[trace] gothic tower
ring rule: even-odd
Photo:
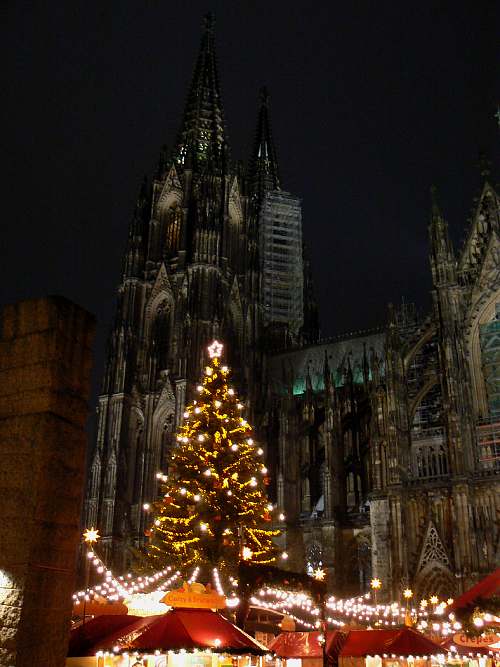
[[[106,561],[121,570],[127,566],[135,549],[144,543],[144,530],[150,521],[144,506],[156,497],[156,472],[166,469],[167,455],[183,413],[186,397],[202,370],[206,343],[215,337],[222,338],[241,393],[247,397],[253,419],[258,423],[259,401],[263,401],[261,387],[265,367],[264,350],[260,342],[262,325],[261,266],[259,242],[259,219],[261,203],[267,191],[277,192],[280,186],[276,153],[271,139],[267,93],[262,93],[254,152],[248,172],[231,164],[216,60],[213,16],[204,18],[202,39],[177,140],[171,153],[163,152],[153,181],[142,184],[130,227],[98,410],[97,442],[92,454],[85,507],[85,524],[98,526],[102,535],[101,548]]]
[[[201,43],[175,148],[169,156],[163,155],[153,183],[143,183],[130,227],[114,325],[111,334],[102,392],[99,398],[97,441],[91,464],[85,521],[100,527],[103,536],[102,547],[108,562],[124,568],[129,557],[129,548],[141,545],[148,518],[142,506],[156,496],[156,471],[163,469],[174,432],[180,420],[189,383],[197,381],[203,362],[203,349],[208,340],[220,336],[227,342],[232,363],[244,373],[245,350],[255,345],[256,329],[245,327],[244,310],[248,304],[245,293],[247,234],[246,224],[247,198],[241,195],[239,179],[230,167],[228,145],[216,62],[213,17],[207,16],[204,21]]]

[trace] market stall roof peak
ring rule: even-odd
[[[114,650],[118,646],[118,652],[130,650],[149,651],[209,650],[220,653],[264,655],[270,652],[267,648],[238,628],[220,614],[212,610],[200,609],[173,609],[165,614],[145,617],[129,616],[99,616],[71,632],[68,657],[80,657],[93,655],[100,650]]]

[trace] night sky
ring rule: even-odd
[[[98,316],[95,379],[102,374],[104,343],[113,313],[128,225],[142,175],[153,173],[161,145],[174,143],[198,47],[202,14],[215,11],[219,70],[232,158],[248,158],[254,132],[259,87],[265,83],[270,90],[272,123],[284,188],[303,198],[303,226],[312,259],[324,336],[375,326],[385,321],[387,302],[414,301],[424,310],[429,304],[430,273],[427,256],[427,231],[430,185],[436,183],[455,243],[460,242],[480,181],[477,155],[483,149],[495,157],[494,180],[498,181],[498,128],[495,116],[500,88],[498,42],[499,2],[313,2],[251,1],[146,0],[26,2],[5,1],[1,10],[3,61],[8,71],[2,87],[3,198],[1,303],[58,292],[77,302]]]

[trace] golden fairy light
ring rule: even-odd
[[[97,542],[100,537],[98,529],[97,529],[93,527],[86,529],[83,534],[83,538],[86,543],[91,544]]]
[[[249,547],[245,546],[242,550],[242,556],[243,560],[251,560],[253,553],[251,549]]]

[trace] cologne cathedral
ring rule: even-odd
[[[130,225],[98,409],[97,437],[90,460],[84,522],[100,528],[102,555],[118,569],[126,569],[144,543],[149,518],[143,507],[157,497],[157,471],[164,470],[187,400],[204,367],[206,344],[215,337],[225,341],[226,355],[267,458],[271,476],[270,494],[283,514],[282,537],[291,569],[326,567],[331,587],[343,596],[366,592],[371,576],[379,577],[389,598],[409,584],[421,598],[428,593],[453,596],[498,565],[500,498],[500,198],[485,173],[464,246],[456,252],[434,193],[430,209],[429,256],[433,282],[431,311],[421,318],[410,304],[390,308],[385,327],[325,341],[320,339],[311,273],[302,238],[301,202],[281,181],[271,129],[268,93],[260,90],[253,150],[245,164],[231,159],[216,63],[213,18],[204,19],[201,42],[177,139],[171,150],[163,150],[154,177],[142,185]]]

